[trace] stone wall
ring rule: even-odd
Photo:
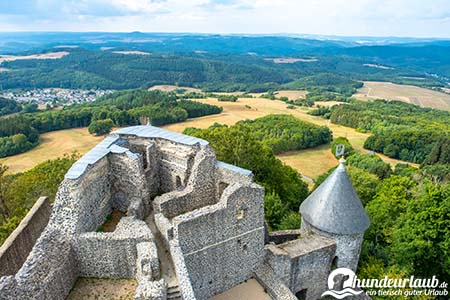
[[[35,246],[24,264],[15,276],[3,277],[0,281],[0,300],[40,300],[44,299],[59,300],[64,300],[78,277],[78,272],[71,246],[71,240],[59,231],[51,228],[47,228],[38,240]]]
[[[111,172],[112,190],[111,194],[113,207],[123,212],[127,212],[128,216],[135,216],[140,219],[143,219],[145,214],[147,214],[150,208],[150,195],[147,186],[147,181],[144,172],[142,158],[128,150],[123,153],[119,153],[109,156]]]
[[[189,171],[191,175],[185,188],[164,194],[156,198],[153,205],[156,213],[162,213],[165,217],[170,219],[174,217],[217,202],[215,190],[215,175],[214,170],[215,156],[212,150],[208,145],[199,151],[195,157],[195,162]]]
[[[96,162],[96,164],[88,166],[87,170],[78,179],[64,179],[59,188],[56,197],[52,214],[50,220],[49,225],[60,229],[66,233],[72,235],[96,230],[100,225],[104,223],[106,218],[112,211],[111,191],[110,168],[108,157],[106,156]]]
[[[169,140],[138,137],[130,135],[122,136],[128,140],[131,151],[138,153],[144,158],[144,168],[146,171],[149,185],[153,185],[156,181],[158,185],[157,189],[159,194],[181,189],[185,187],[190,176],[190,172],[194,162],[194,158],[200,147],[196,145],[191,146],[178,143]],[[150,190],[153,195],[155,187],[151,187]]]
[[[334,241],[316,234],[312,234],[304,233],[301,238],[278,245],[266,245],[266,263],[273,269],[276,276],[284,282],[294,294],[303,291],[306,295],[306,300],[312,300],[319,299],[321,295],[327,288],[327,280],[336,249],[336,245]]]
[[[300,238],[302,231],[299,229],[295,230],[286,230],[270,232],[268,233],[267,242],[268,243],[280,244],[293,240]]]
[[[356,272],[358,264],[361,248],[363,238],[363,234],[342,235],[329,233],[321,230],[311,225],[307,221],[302,220],[302,229],[313,232],[318,234],[332,239],[336,241],[336,251],[335,255],[337,264],[337,268],[338,267],[348,268]]]
[[[51,213],[50,199],[47,197],[40,197],[18,226],[3,244],[0,249],[0,276],[13,275],[18,271],[25,261],[31,250],[47,224]]]
[[[145,242],[149,242],[153,240],[152,233],[144,221],[138,220],[133,217],[125,217],[121,219],[114,232],[107,233],[95,232],[84,233],[78,236],[74,243],[74,249],[80,276],[104,278],[132,278],[136,276],[137,244]]]
[[[271,297],[272,300],[299,300],[284,283],[279,279],[270,266],[263,262],[255,271],[255,276],[256,280],[260,283]]]
[[[234,183],[224,190],[220,202],[174,218],[172,221],[174,225],[174,239],[178,241],[195,294],[198,299],[205,299],[211,296],[222,292],[252,277],[255,269],[262,261],[264,253],[263,247],[264,243],[263,204],[264,190],[259,185]]]

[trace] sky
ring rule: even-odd
[[[450,0],[243,0],[239,1],[235,0],[0,0],[0,32],[17,31],[97,31],[120,32],[140,31],[145,32],[181,32],[214,33],[276,34],[280,33],[352,36],[394,36],[417,37],[450,37]]]

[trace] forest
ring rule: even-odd
[[[449,164],[424,165],[419,168],[415,168],[406,164],[397,164],[394,169],[374,154],[362,154],[355,151],[350,151],[346,164],[351,181],[369,216],[371,224],[364,237],[363,245],[358,273],[362,278],[382,278],[387,275],[393,278],[406,277],[411,275],[429,277],[435,275],[439,278],[450,278],[450,257],[448,251],[450,244],[450,236],[448,232],[450,225],[450,170]],[[315,179],[315,187],[321,184],[334,168]],[[345,138],[339,137],[340,142],[352,147]],[[393,299],[388,296],[380,299]],[[425,299],[436,299],[432,297]]]
[[[365,132],[373,133],[365,142],[364,147],[391,157],[411,162],[431,164],[438,163],[450,163],[450,112],[419,107],[414,105],[396,101],[377,100],[368,102],[355,101],[351,103],[332,107],[329,115],[331,122],[350,127]],[[324,115],[329,112],[323,110]]]
[[[319,95],[329,100],[349,97],[349,88],[342,78],[353,82],[351,88],[357,88],[360,80],[385,81],[411,84],[426,87],[445,87],[445,77],[424,75],[422,61],[410,58],[408,66],[385,69],[366,67],[378,58],[364,53],[334,53],[332,49],[309,49],[313,52],[302,54],[298,53],[299,58],[306,56],[314,59],[287,64],[274,63],[269,53],[255,55],[244,52],[232,52],[225,54],[217,50],[206,53],[156,50],[155,44],[147,50],[148,45],[142,44],[135,47],[141,47],[140,51],[151,51],[151,55],[135,55],[115,53],[114,51],[100,51],[89,46],[66,49],[70,54],[59,59],[41,60],[21,60],[2,62],[2,68],[7,68],[9,72],[0,72],[0,90],[15,89],[45,88],[50,87],[90,89],[122,89],[145,88],[161,84],[196,87],[208,92],[224,91],[265,92],[282,88],[308,88],[311,98],[316,99]],[[391,64],[400,64],[403,60],[399,58]],[[42,49],[41,52],[49,52],[51,49]],[[448,74],[445,67],[442,76]],[[427,57],[428,61],[433,61],[433,57]],[[216,38],[215,43],[220,42]]]
[[[18,225],[22,219],[31,208],[40,196],[49,196],[53,202],[57,189],[65,174],[71,166],[79,157],[78,153],[74,153],[63,157],[47,161],[38,165],[32,169],[23,173],[13,174],[7,175],[8,168],[0,163],[0,246],[9,235]]]
[[[447,252],[450,247],[450,236],[447,231],[450,226],[450,168],[448,164],[425,165],[417,169],[405,164],[398,164],[394,169],[375,154],[363,154],[355,151],[346,138],[338,137],[335,142],[347,144],[347,169],[351,180],[371,220],[371,225],[365,235],[358,274],[364,278],[382,278],[386,275],[393,277],[403,277],[412,275],[425,277],[435,275],[441,278],[450,278],[450,257]],[[200,137],[209,141],[216,152],[218,159],[253,170],[256,180],[266,188],[265,207],[265,218],[271,230],[298,228],[300,223],[299,205],[308,195],[305,185],[296,171],[280,162],[274,155],[267,142],[274,133],[264,130],[264,125],[273,125],[277,115],[254,120],[262,128],[258,133],[251,127],[253,123],[241,122],[233,126],[215,125],[203,130],[190,128],[186,129],[185,133]],[[315,188],[335,169],[333,168],[315,180]],[[284,135],[281,139],[289,140],[289,135]]]
[[[57,130],[80,127],[87,127],[94,121],[94,128],[102,120],[111,120],[113,126],[117,127],[140,124],[144,121],[150,121],[152,125],[158,126],[183,121],[190,118],[219,113],[223,110],[219,107],[188,100],[178,100],[174,93],[166,93],[158,91],[131,90],[114,93],[100,98],[93,102],[65,107],[61,110],[52,110],[21,114],[0,119],[0,157],[8,156],[27,151],[39,143],[39,134]],[[108,130],[104,131],[92,129],[95,134],[107,134]]]
[[[290,115],[269,115],[264,117],[253,120],[246,120],[238,122],[238,124],[242,124],[250,128],[257,139],[261,141],[272,149],[275,154],[295,150],[299,150],[309,148],[328,143],[332,140],[332,132],[328,127],[324,126],[320,127],[308,122],[302,121]]]
[[[22,110],[22,106],[17,102],[13,100],[0,97],[0,116],[2,116],[19,112]]]

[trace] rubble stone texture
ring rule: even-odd
[[[177,298],[185,300],[206,299],[223,292],[253,277],[262,285],[273,299],[297,299],[296,294],[308,299],[318,299],[326,287],[327,278],[333,261],[339,256],[341,264],[355,267],[359,256],[362,233],[330,232],[314,226],[314,220],[309,218],[300,230],[267,234],[264,222],[264,188],[254,183],[252,172],[216,160],[214,152],[206,141],[151,126],[135,126],[115,131],[72,166],[59,188],[49,222],[23,265],[15,275],[0,278],[0,300],[44,299],[53,300],[65,299],[78,277],[119,278],[136,278],[138,285],[134,295],[136,300],[161,300]],[[114,209],[127,213],[112,232],[102,232],[98,230]],[[164,270],[174,269],[176,281],[169,286]],[[172,268],[165,268],[162,264],[172,264]]]

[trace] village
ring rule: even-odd
[[[14,100],[23,103],[35,103],[39,105],[44,105],[48,104],[61,105],[63,106],[93,101],[99,97],[113,92],[113,90],[94,90],[72,89],[50,88],[46,88],[44,89],[20,90],[14,90],[3,92],[0,96],[5,98]]]

